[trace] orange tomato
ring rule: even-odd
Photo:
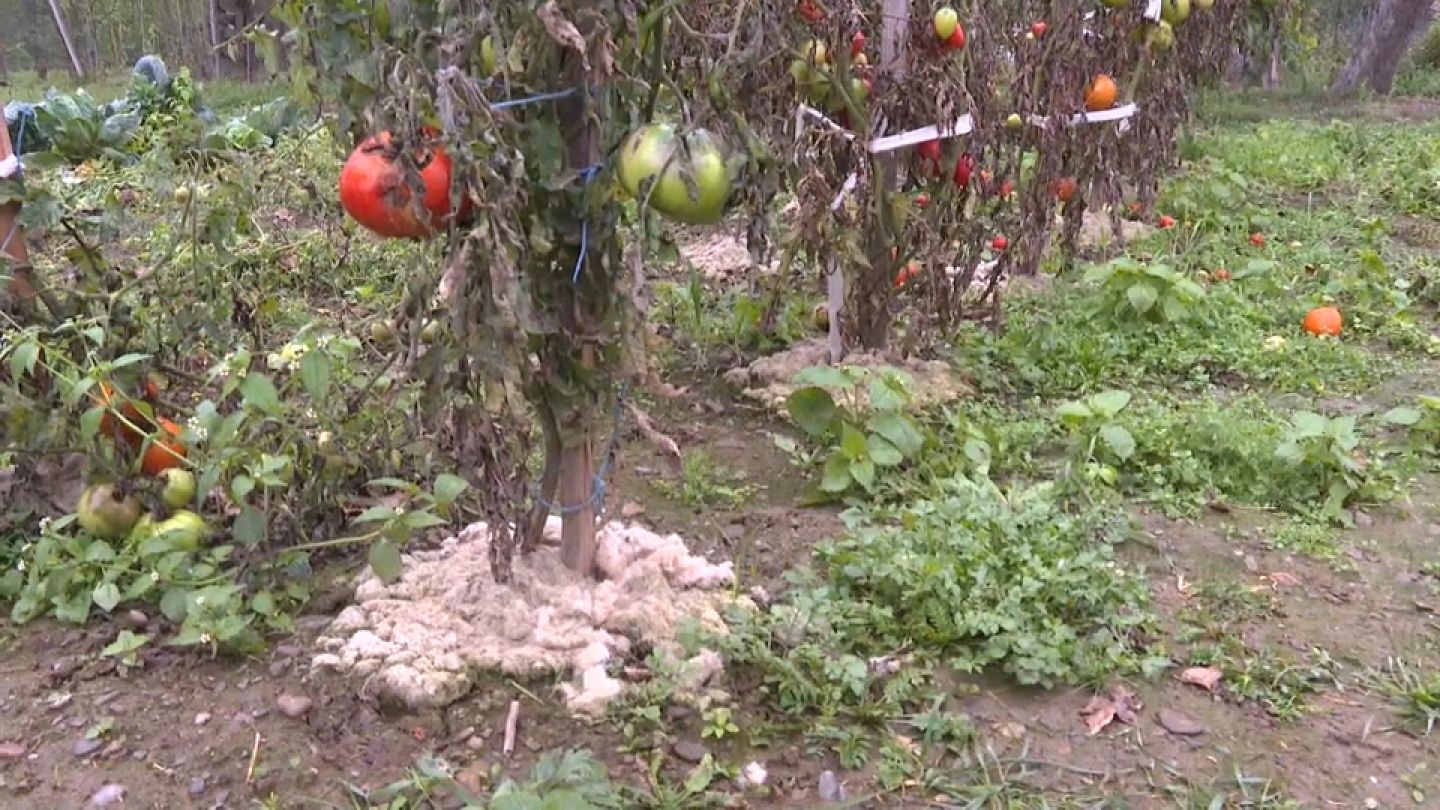
[[[146,432],[153,429],[153,423],[140,409],[134,401],[119,393],[111,382],[101,382],[98,387],[98,394],[91,394],[91,398],[98,405],[106,409],[101,418],[99,430],[100,434],[118,440],[122,440],[132,448],[138,446],[143,439]],[[117,418],[116,413],[117,409],[121,418]]]
[[[921,274],[921,267],[918,261],[911,261],[906,263],[897,274],[894,284],[895,289],[903,287],[911,280],[917,277]]]
[[[422,205],[429,216],[422,218],[411,204],[412,191],[407,181],[404,168],[398,161],[398,150],[389,131],[363,141],[347,159],[340,176],[339,193],[342,205],[348,214],[364,227],[382,236],[414,238],[428,237],[444,229],[451,211],[450,194],[452,163],[443,147],[433,140],[418,150],[415,157],[424,187]],[[458,216],[463,217],[468,213],[468,200],[462,200]],[[435,132],[427,130],[425,134],[433,139]]]
[[[1217,281],[1222,282],[1229,281],[1231,278],[1231,273],[1227,269],[1222,267],[1216,270],[1212,277]]]
[[[183,429],[170,419],[160,418],[159,423],[161,429],[152,439],[145,451],[142,461],[141,470],[147,476],[158,476],[165,470],[180,467],[187,454],[187,448],[177,439]]]
[[[1303,324],[1305,330],[1314,336],[1340,336],[1343,326],[1343,317],[1339,310],[1332,306],[1314,308],[1306,314]]]
[[[1098,111],[1113,108],[1118,98],[1118,89],[1113,79],[1107,75],[1099,74],[1090,82],[1085,91],[1085,105],[1088,111]]]
[[[1065,177],[1054,182],[1052,189],[1053,193],[1062,203],[1070,201],[1078,191],[1078,182],[1072,177]]]

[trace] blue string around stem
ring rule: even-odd
[[[589,249],[589,225],[588,217],[582,220],[579,252],[572,277],[572,284],[578,284]],[[594,180],[603,167],[603,163],[596,163],[581,170],[580,177],[582,184],[587,185]]]
[[[592,508],[598,511],[603,508],[609,470],[614,458],[620,435],[620,425],[623,413],[624,403],[628,395],[629,383],[625,382],[621,387],[616,397],[613,415],[612,431],[599,467],[593,477],[591,496],[579,504],[569,507],[546,500],[541,493],[538,484],[532,485],[531,493],[536,502],[552,514],[564,517]]]
[[[18,162],[22,153],[25,133],[29,117],[22,112],[19,116],[19,126],[13,149],[13,155]],[[19,228],[19,220],[17,216],[5,237],[0,243],[0,256],[5,256]]]
[[[495,109],[507,109],[539,103],[563,99],[571,96],[579,92],[574,88],[566,90],[539,94],[531,96],[491,103],[491,107]]]

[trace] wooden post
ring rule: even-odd
[[[893,285],[888,272],[882,273],[879,268],[891,268],[890,249],[896,234],[890,202],[897,174],[897,159],[893,152],[883,152],[871,156],[872,206],[868,251],[871,269],[861,274],[860,283],[855,286],[856,337],[865,349],[880,350],[887,349],[890,329],[890,307]],[[883,0],[881,7],[881,40],[876,82],[880,97],[903,84],[907,71],[911,0]],[[871,130],[871,138],[883,136],[884,120],[873,120]]]
[[[83,79],[85,75],[84,70],[73,42],[69,29],[64,20],[59,4],[59,0],[49,0],[49,4],[56,27],[69,56],[74,73],[77,78]]]
[[[9,261],[11,278],[8,286],[10,295],[22,311],[33,308],[36,292],[32,280],[25,231],[17,222],[22,206],[17,200],[0,205],[0,243],[5,245],[0,255],[0,261]],[[0,162],[14,153],[7,126],[0,125]],[[0,98],[0,108],[5,103]]]
[[[594,575],[597,546],[596,529],[594,434],[590,420],[582,418],[579,437],[574,434],[575,424],[562,424],[563,440],[560,464],[559,502],[566,511],[563,517],[561,559],[567,568],[586,576]],[[567,161],[571,170],[579,173],[596,164],[601,156],[598,122],[588,94],[580,93],[558,102],[559,127],[567,145]],[[571,68],[565,72],[570,85],[579,88],[587,87],[593,81],[586,68],[587,59],[579,54],[567,53]],[[594,25],[592,15],[585,12],[594,10],[599,4],[593,0],[573,3],[575,23],[588,44]],[[582,365],[587,369],[596,366],[595,345],[587,344],[580,348]],[[602,240],[589,240],[589,248],[597,254],[605,248],[595,243]],[[583,311],[577,292],[574,305],[577,312]]]

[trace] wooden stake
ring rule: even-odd
[[[23,311],[33,307],[36,296],[35,288],[33,283],[25,231],[17,222],[22,205],[16,200],[0,206],[0,245],[9,236],[10,240],[0,255],[0,260],[11,262],[11,278],[8,286],[10,295]],[[11,156],[13,149],[6,126],[0,126],[0,161]],[[0,98],[0,108],[5,101]]]
[[[75,76],[81,79],[85,77],[84,70],[74,45],[68,28],[63,17],[58,0],[49,0],[49,5],[59,34],[67,51]]]
[[[590,420],[583,418],[580,436],[566,443],[561,455],[559,502],[567,511],[563,516],[561,559],[566,567],[585,576],[594,576],[596,554],[596,527],[594,436]],[[601,156],[598,122],[587,95],[579,93],[557,103],[560,128],[567,145],[567,162],[572,171],[581,172],[596,164]],[[569,69],[565,72],[571,87],[584,88],[593,81],[586,67],[588,59],[579,54],[566,53]],[[573,3],[572,13],[582,36],[588,42],[595,26],[593,12],[599,0]],[[596,366],[595,345],[587,343],[580,348],[582,367],[588,370]],[[593,253],[603,253],[606,236],[589,240]],[[573,297],[577,328],[584,308],[579,302],[580,288]],[[571,339],[578,339],[576,335],[565,335]]]

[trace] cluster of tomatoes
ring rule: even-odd
[[[122,452],[132,456],[139,453],[141,472],[147,476],[159,476],[167,470],[182,466],[188,451],[179,438],[183,429],[175,422],[156,413],[160,384],[153,379],[147,379],[141,384],[138,398],[132,398],[120,393],[112,383],[104,382],[98,386],[98,392],[91,395],[96,405],[105,408],[98,428],[101,434],[113,440]]]
[[[114,442],[123,455],[133,459],[138,454],[141,474],[157,481],[159,499],[168,515],[162,518],[146,514],[128,482],[92,485],[85,489],[76,505],[77,523],[91,536],[107,540],[117,540],[140,535],[147,537],[162,533],[174,540],[176,548],[194,550],[208,530],[203,518],[186,508],[195,500],[198,485],[194,474],[183,466],[188,452],[180,437],[183,429],[176,423],[155,413],[160,386],[154,379],[146,379],[141,385],[139,398],[126,397],[110,382],[101,383],[91,397],[103,410],[99,431]]]

